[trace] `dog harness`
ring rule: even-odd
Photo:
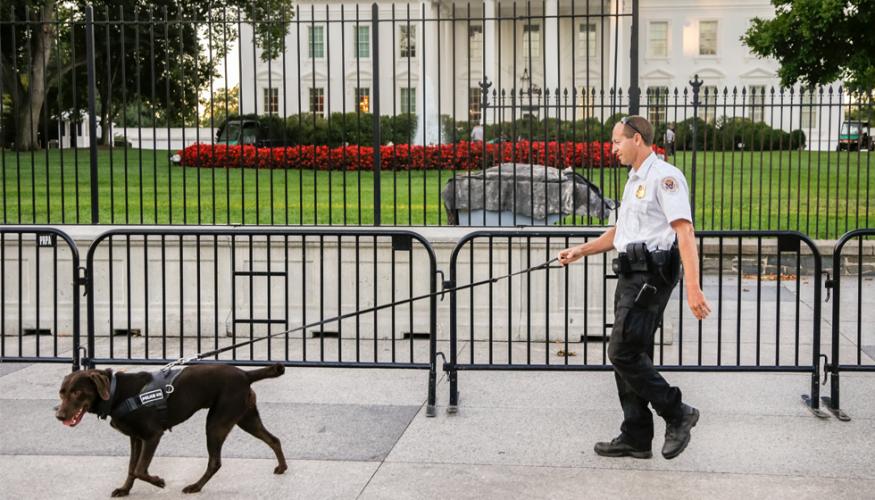
[[[104,419],[108,416],[115,418],[123,417],[142,408],[153,408],[158,411],[160,420],[164,423],[166,415],[168,398],[174,391],[173,382],[182,370],[177,368],[176,370],[162,370],[158,372],[151,373],[152,380],[143,387],[138,394],[128,398],[116,405],[113,403],[117,382],[115,373],[113,373],[110,388],[110,399],[101,403],[97,410],[98,417]]]

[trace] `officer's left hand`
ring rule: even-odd
[[[560,251],[557,255],[557,259],[560,265],[564,266],[580,259],[582,256],[577,247],[571,247]]]
[[[688,305],[691,311],[698,320],[704,320],[711,313],[711,307],[704,295],[703,291],[697,286],[693,289],[687,289],[687,297]]]

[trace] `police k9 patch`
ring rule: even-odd
[[[141,404],[146,405],[163,399],[164,397],[161,389],[158,389],[146,392],[139,395]]]
[[[669,192],[678,192],[678,182],[675,178],[671,177],[666,177],[662,180],[661,185],[663,190]]]

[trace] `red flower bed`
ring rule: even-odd
[[[350,146],[331,148],[327,146],[292,146],[284,148],[257,148],[253,146],[227,146],[219,144],[195,144],[179,152],[182,165],[212,168],[281,168],[330,170],[372,170],[374,152],[371,146]],[[486,145],[487,166],[503,162],[531,163],[559,167],[612,167],[611,143],[539,142],[520,141]],[[383,170],[415,170],[434,169],[457,170],[475,170],[483,168],[483,144],[462,141],[458,143],[426,146],[401,144],[390,146],[381,146],[381,161]],[[654,146],[654,151],[664,155],[664,149]]]

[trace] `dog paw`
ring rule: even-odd
[[[129,493],[129,489],[118,488],[112,491],[111,497],[121,497],[128,496]]]
[[[200,492],[201,491],[201,487],[196,484],[192,484],[183,488],[182,492],[187,494]]]
[[[152,476],[150,481],[149,482],[155,486],[160,488],[164,488],[166,484],[163,478],[156,476]]]
[[[274,470],[274,474],[282,474],[287,470],[287,466],[284,464],[282,465],[278,465]]]

